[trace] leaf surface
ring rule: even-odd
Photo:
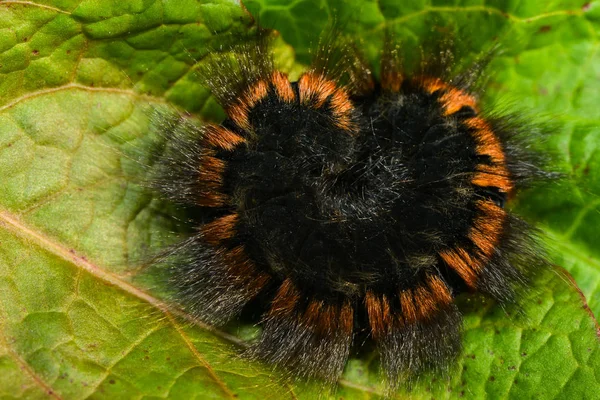
[[[170,240],[176,226],[169,210],[139,186],[139,167],[133,159],[147,151],[147,107],[177,106],[209,119],[223,115],[193,72],[214,45],[242,40],[252,28],[251,17],[235,3],[224,1],[102,1],[47,0],[43,1],[0,1],[0,307],[0,398],[147,398],[250,399],[313,398],[320,388],[313,382],[285,383],[267,367],[240,359],[239,339],[249,327],[232,327],[233,335],[190,322],[188,317],[169,310],[136,277],[139,271],[132,267],[148,247]],[[280,29],[283,41],[292,46],[300,63],[309,62],[309,49],[331,14],[350,21],[344,29],[365,39],[367,54],[374,59],[386,28],[416,40],[430,28],[431,15],[464,25],[470,39],[464,46],[478,52],[496,35],[517,39],[505,55],[495,60],[493,84],[485,97],[515,96],[524,107],[535,107],[550,113],[565,126],[545,144],[559,152],[563,165],[575,177],[558,192],[535,191],[522,198],[518,209],[555,238],[560,264],[572,273],[596,313],[600,309],[600,255],[594,241],[599,229],[600,185],[598,110],[598,4],[567,2],[540,6],[534,2],[426,2],[334,2],[297,1],[290,3],[267,0],[244,3],[262,24]],[[397,398],[500,398],[591,398],[600,391],[600,356],[595,321],[577,289],[560,267],[543,276],[526,302],[524,317],[478,298],[463,298],[460,305],[465,317],[464,352],[450,378],[426,377],[411,390],[404,388]],[[378,399],[382,390],[376,362],[368,355],[350,361],[334,398]],[[284,44],[276,50],[290,54]]]

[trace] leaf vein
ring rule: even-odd
[[[178,323],[169,312],[165,312],[167,317],[182,339],[193,355],[206,370],[211,378],[221,389],[225,393],[228,398],[235,399],[236,397],[230,389],[228,388],[226,383],[220,378],[218,376],[212,367],[202,356]]]
[[[53,11],[64,14],[71,15],[71,13],[58,8],[46,5],[39,4],[31,1],[13,0],[0,0],[0,5],[9,4],[18,4],[30,6],[37,7]]]
[[[92,92],[101,92],[119,94],[129,96],[150,102],[161,103],[167,103],[164,99],[158,97],[140,94],[132,90],[103,87],[95,87],[87,86],[75,83],[71,83],[65,85],[33,92],[30,92],[0,107],[0,112],[4,111],[11,108],[24,101],[34,98],[49,94],[63,91],[73,89]]]
[[[36,373],[30,365],[24,360],[21,357],[10,345],[9,347],[8,341],[4,334],[4,330],[0,328],[0,341],[4,343],[8,351],[9,356],[20,366],[21,370],[31,377],[31,378],[44,392],[50,396],[55,399],[61,400],[63,398],[58,394],[40,377]]]

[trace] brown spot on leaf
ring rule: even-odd
[[[584,168],[583,173],[583,174],[587,176],[588,174],[589,176],[590,169],[589,164]]]

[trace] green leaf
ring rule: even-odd
[[[169,210],[139,186],[139,168],[131,158],[148,151],[146,109],[150,106],[176,105],[207,119],[222,115],[194,74],[195,65],[217,44],[242,40],[252,28],[252,18],[235,3],[224,1],[140,1],[47,0],[38,2],[0,1],[0,332],[0,397],[5,398],[226,398],[313,398],[320,389],[317,382],[286,383],[266,366],[239,359],[239,338],[248,327],[232,327],[233,335],[201,325],[167,308],[136,277],[135,262],[146,248],[170,240],[174,226]],[[373,2],[312,1],[280,2],[267,0],[244,3],[262,24],[277,28],[303,64],[309,61],[309,50],[331,15],[348,22],[343,29],[364,39],[369,58],[375,61],[386,28],[416,41],[430,29],[432,19],[465,26],[465,48],[475,52],[484,48],[497,35],[512,43],[506,54],[494,61],[489,101],[503,96],[518,99],[520,105],[545,111],[564,126],[546,145],[557,150],[574,179],[555,192],[540,190],[525,195],[518,209],[554,237],[560,264],[571,271],[597,314],[600,310],[600,250],[593,244],[598,231],[600,180],[597,97],[599,92],[597,41],[600,4],[552,4],[529,2],[413,2],[408,6],[392,0]],[[595,321],[578,290],[559,269],[542,276],[525,302],[524,315],[506,315],[501,308],[480,298],[461,298],[461,309],[465,315],[465,350],[450,378],[426,377],[410,391],[404,387],[398,398],[480,398],[488,394],[493,398],[593,398],[600,390],[600,356]],[[367,355],[351,360],[334,398],[379,398],[382,389],[376,362]],[[277,47],[278,59],[290,67],[288,46]]]

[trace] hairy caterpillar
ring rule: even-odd
[[[275,68],[264,32],[255,41],[232,49],[233,56],[217,56],[202,69],[204,80],[229,117],[222,124],[198,126],[184,119],[161,121],[158,125],[167,142],[158,157],[153,185],[169,200],[198,208],[196,234],[167,251],[162,261],[169,271],[168,283],[175,301],[196,318],[218,326],[238,316],[250,302],[264,308],[261,337],[249,349],[249,355],[283,367],[300,377],[319,377],[332,385],[340,376],[356,337],[366,336],[376,342],[389,389],[427,369],[445,370],[460,351],[461,317],[453,298],[466,291],[479,291],[503,303],[513,303],[517,289],[525,288],[537,269],[546,265],[528,225],[504,207],[521,188],[554,175],[544,172],[541,159],[527,144],[533,128],[516,117],[482,109],[478,97],[485,58],[457,72],[449,51],[435,51],[415,68],[404,67],[397,48],[390,41],[382,51],[380,71],[377,78],[353,46],[331,38],[319,48],[311,68],[293,82]]]

